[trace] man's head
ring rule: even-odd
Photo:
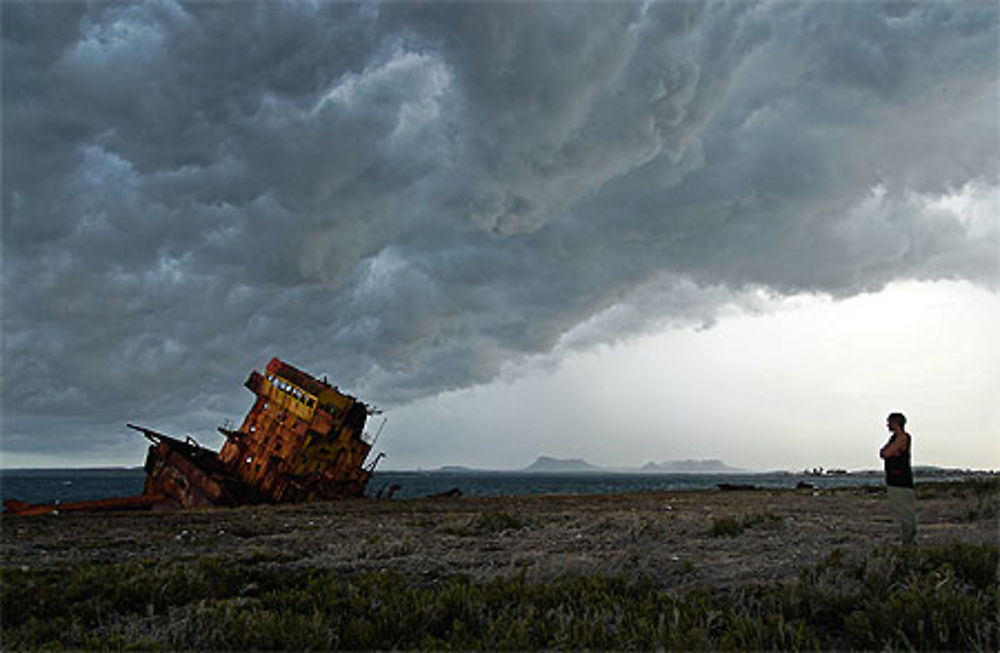
[[[899,430],[905,429],[906,417],[902,413],[896,412],[890,414],[887,418],[887,426],[890,430],[895,431],[897,426]]]

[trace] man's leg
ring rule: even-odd
[[[903,488],[890,486],[887,488],[890,510],[892,515],[900,526],[901,539],[903,544],[910,544],[914,542],[916,534],[916,504],[914,490],[910,488]]]

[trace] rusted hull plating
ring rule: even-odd
[[[253,371],[244,385],[257,397],[239,430],[219,429],[228,439],[218,454],[189,439],[183,441],[140,426],[127,425],[143,433],[151,442],[145,465],[146,481],[142,496],[41,506],[13,500],[5,502],[6,513],[19,515],[40,514],[70,510],[161,509],[294,502],[364,496],[378,459],[365,466],[372,444],[363,436],[367,417],[377,411],[337,389],[275,358],[268,365],[264,374]]]
[[[28,516],[74,511],[90,511],[94,512],[112,510],[147,509],[164,503],[167,499],[166,495],[158,494],[144,494],[139,496],[95,500],[43,505],[32,504],[12,499],[4,502],[5,514]]]
[[[147,477],[143,495],[157,495],[165,497],[165,501],[153,507],[172,508],[194,508],[216,506],[230,506],[259,502],[259,497],[243,483],[227,474],[215,452],[191,442],[181,441],[140,427],[128,426],[141,431],[153,442],[148,451],[145,467]]]

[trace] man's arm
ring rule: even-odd
[[[884,459],[892,457],[904,452],[907,448],[909,435],[905,434],[903,436],[897,437],[880,449],[880,457]]]

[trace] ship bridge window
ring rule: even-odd
[[[270,374],[266,377],[273,387],[289,395],[295,399],[311,408],[316,405],[316,400],[305,391],[275,375]]]
[[[294,399],[310,408],[317,406],[317,400],[305,391],[277,377],[273,377],[271,381],[273,387],[289,395]],[[263,411],[268,408],[269,403],[265,401],[262,406]]]

